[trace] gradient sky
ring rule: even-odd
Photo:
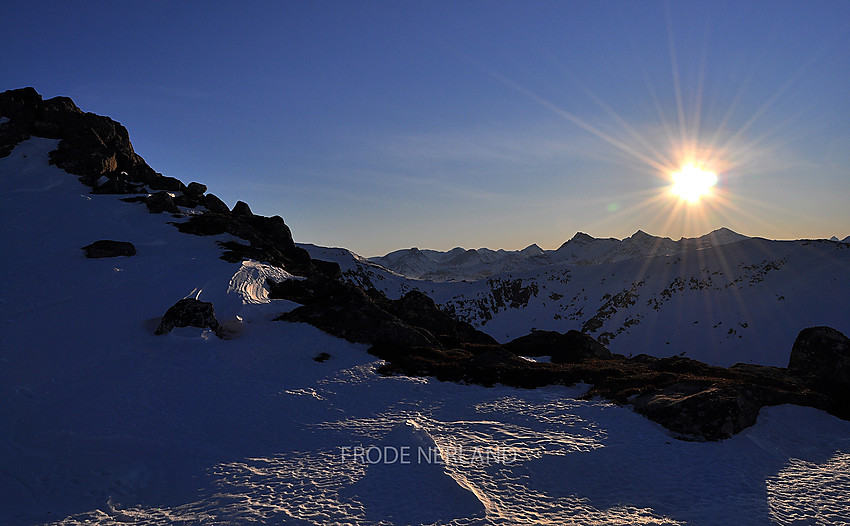
[[[110,116],[128,127],[136,151],[156,170],[187,182],[197,180],[230,204],[244,199],[256,213],[283,215],[298,241],[349,248],[363,255],[379,255],[398,248],[522,248],[532,243],[554,249],[579,230],[597,237],[626,237],[638,229],[675,238],[699,235],[724,225],[745,234],[776,238],[848,236],[850,228],[850,2],[568,2],[349,2],[145,2],[6,2],[2,7],[0,90],[33,85],[45,97],[68,95],[84,110]],[[668,194],[670,172],[687,160],[707,164],[721,179],[713,195],[690,207]]]

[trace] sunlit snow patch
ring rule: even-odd
[[[238,326],[243,322],[249,322],[270,318],[290,310],[299,304],[286,300],[270,299],[267,280],[278,282],[291,279],[303,279],[277,267],[247,259],[230,278],[226,286],[221,282],[210,282],[194,289],[187,297],[213,303],[217,318],[222,325],[231,330],[238,330]]]
[[[363,504],[367,518],[376,521],[389,521],[395,524],[423,524],[456,518],[483,515],[485,506],[468,487],[463,487],[446,471],[445,460],[440,454],[436,444],[428,432],[414,421],[409,420],[396,427],[377,444],[360,450],[347,450],[350,462],[365,462],[368,466],[364,477],[340,491],[340,496],[348,496]]]

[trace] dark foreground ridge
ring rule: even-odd
[[[50,162],[75,176],[95,194],[133,194],[126,201],[144,204],[151,213],[170,213],[182,221],[172,223],[183,232],[199,235],[231,234],[246,241],[220,243],[225,250],[222,258],[230,262],[250,258],[280,266],[295,274],[308,275],[318,272],[327,272],[332,276],[338,274],[338,265],[322,262],[314,262],[306,251],[294,245],[290,229],[279,216],[267,217],[253,214],[247,204],[239,201],[232,210],[215,195],[208,193],[205,185],[195,182],[187,185],[175,178],[165,176],[153,170],[134,150],[125,127],[108,117],[82,111],[68,97],[56,97],[46,100],[33,87],[0,92],[0,115],[9,120],[0,126],[0,158],[7,156],[17,144],[31,137],[60,139],[58,148],[50,153]]]
[[[151,213],[168,213],[180,220],[172,222],[181,232],[197,235],[231,234],[243,241],[220,242],[224,259],[235,263],[249,258],[274,264],[307,279],[270,283],[271,297],[293,300],[302,306],[277,318],[284,321],[308,323],[348,341],[372,344],[368,352],[386,361],[379,369],[380,373],[435,377],[440,380],[489,386],[497,384],[526,388],[583,383],[592,384],[585,397],[602,397],[628,406],[685,439],[712,440],[724,439],[754,424],[761,406],[791,403],[822,409],[843,419],[850,419],[850,343],[844,335],[827,327],[804,329],[794,343],[788,369],[740,364],[727,368],[714,367],[683,357],[659,358],[643,355],[630,358],[614,354],[592,337],[574,330],[564,334],[539,330],[502,346],[486,334],[440,310],[428,296],[414,291],[395,301],[374,290],[365,290],[342,281],[339,265],[311,259],[307,252],[295,245],[289,228],[279,216],[267,217],[253,214],[248,205],[240,201],[231,210],[202,184],[182,182],[155,172],[134,151],[125,128],[110,118],[82,112],[68,97],[45,100],[31,87],[0,93],[0,115],[8,120],[0,125],[0,158],[8,155],[17,144],[33,136],[61,140],[49,160],[100,194],[131,194],[123,200],[145,205]],[[163,319],[156,333],[168,332],[173,326],[202,326],[224,336],[210,303],[180,300]],[[136,249],[123,241],[101,240],[83,247],[89,257],[131,256]],[[551,363],[539,363],[526,357],[551,356]],[[317,362],[329,359],[328,354],[316,356]]]
[[[386,375],[432,376],[438,380],[491,386],[498,384],[522,388],[585,383],[592,385],[585,398],[601,397],[623,405],[631,405],[637,412],[667,428],[679,438],[694,440],[721,440],[755,424],[761,407],[787,403],[818,408],[844,419],[850,419],[850,341],[843,334],[828,327],[804,329],[794,343],[788,368],[738,364],[728,368],[716,367],[684,357],[658,358],[643,354],[630,358],[612,353],[593,337],[574,330],[564,333],[537,331],[502,345],[465,322],[460,322],[440,310],[429,297],[415,290],[394,301],[375,291],[364,291],[348,284],[319,277],[307,280],[270,283],[271,296],[295,301],[304,305],[281,316],[278,320],[310,323],[324,331],[353,342],[371,343],[370,353],[386,361],[378,370]],[[535,362],[528,357],[551,356],[551,363]]]

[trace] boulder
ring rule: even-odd
[[[146,181],[149,187],[154,190],[158,190],[178,192],[185,192],[187,188],[179,179],[173,177],[163,176],[158,173],[156,177],[152,177],[147,181]]]
[[[728,438],[755,423],[762,405],[744,386],[723,384],[708,384],[698,381],[684,381],[638,396],[632,401],[635,411],[645,416],[686,439],[707,440],[719,440]]]
[[[805,376],[817,381],[850,385],[850,339],[839,331],[830,327],[822,326],[803,329],[798,335],[793,345],[788,365],[788,369],[800,375]]]
[[[191,298],[185,298],[180,300],[167,310],[154,334],[160,335],[169,332],[175,327],[186,327],[209,328],[220,338],[224,336],[224,332],[215,315],[213,304],[209,302],[205,302]]]
[[[200,196],[207,192],[207,186],[203,184],[196,182],[190,182],[186,189],[186,193],[196,196]]]
[[[421,292],[415,290],[407,293],[398,300],[387,300],[385,306],[388,311],[402,320],[411,325],[424,328],[439,339],[444,344],[450,346],[456,345],[461,342],[480,344],[497,344],[496,340],[490,336],[476,329],[469,323],[457,320],[437,307],[433,299]]]
[[[175,214],[179,213],[179,209],[169,193],[164,191],[161,191],[149,196],[145,202],[148,209],[151,213],[159,213],[166,212]]]
[[[143,193],[142,184],[130,183],[119,177],[108,179],[108,180],[102,184],[93,188],[92,193],[95,194],[134,194]]]
[[[248,204],[242,201],[237,201],[232,210],[231,214],[236,217],[250,218],[254,216]]]
[[[575,330],[571,330],[563,334],[556,331],[536,331],[506,343],[504,347],[518,355],[527,356],[550,356],[552,363],[575,363],[587,359],[609,359],[613,356],[608,349],[593,337]]]
[[[222,214],[228,216],[230,215],[230,210],[228,206],[219,198],[213,194],[207,194],[202,197],[201,204],[211,212]]]
[[[132,243],[124,241],[104,240],[98,240],[82,248],[85,252],[86,258],[102,258],[124,256],[132,256],[136,254],[136,248]]]

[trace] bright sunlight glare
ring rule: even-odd
[[[691,204],[695,204],[699,202],[701,198],[710,194],[712,188],[718,181],[717,175],[713,172],[700,168],[693,164],[689,164],[682,167],[680,172],[672,174],[673,184],[671,188],[672,193]]]

